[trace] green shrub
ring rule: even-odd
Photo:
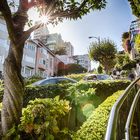
[[[119,91],[113,94],[113,95],[109,97],[100,105],[99,106],[96,110],[92,112],[92,114],[76,133],[73,137],[73,140],[103,140],[105,135],[107,124],[110,112],[111,109],[116,100],[118,99],[123,92],[124,91]]]
[[[43,78],[37,75],[35,75],[29,78],[26,78],[24,79],[25,85],[29,85],[37,81],[42,79]]]
[[[110,80],[106,81],[107,80],[103,81],[89,82],[87,82],[83,81],[79,82],[73,86],[69,87],[69,94],[73,94],[76,93],[81,94],[79,93],[84,93],[90,89],[95,89],[95,95],[97,95],[102,101],[106,99],[107,97],[111,95],[115,92],[119,90],[124,90],[130,83],[130,81],[122,80]]]
[[[70,85],[71,87],[71,84],[57,84],[53,85],[49,84],[51,85],[41,86],[27,86],[25,89],[25,91],[23,101],[23,106],[26,106],[30,100],[34,100],[36,98],[53,98],[57,96],[58,95],[60,95],[60,98],[62,98],[66,95],[64,94],[67,94],[67,89]]]
[[[28,106],[27,107],[23,109],[21,120],[21,124],[18,127],[18,133],[14,131],[11,129],[12,133],[11,131],[8,135],[11,134],[13,137],[14,139],[14,135],[18,136],[18,138],[21,134],[23,140],[52,140],[54,139],[61,140],[67,136],[68,138],[68,129],[66,128],[61,128],[59,124],[63,119],[63,118],[69,111],[70,110],[69,101],[63,100],[59,100],[59,96],[58,96],[53,99],[35,99],[34,101],[30,101]]]
[[[84,76],[88,74],[86,73],[82,73],[84,74],[71,74],[66,76],[67,78],[71,78],[78,81],[83,80]]]

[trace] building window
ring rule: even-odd
[[[43,48],[40,48],[40,53],[45,54],[43,55],[47,55],[47,51]]]
[[[26,43],[25,46],[25,48],[30,50],[31,51],[35,51],[35,46],[34,45],[30,43]]]
[[[46,61],[42,58],[40,59],[39,60],[39,64],[41,64],[45,65],[46,63]]]
[[[31,70],[32,71],[31,69],[26,67],[25,69],[25,73],[27,76],[31,76],[31,72],[32,74]]]
[[[23,55],[23,59],[27,62],[32,63],[34,64],[35,62],[35,58],[27,56],[28,55]]]

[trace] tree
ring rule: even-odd
[[[25,42],[33,31],[38,28],[42,25],[41,23],[32,27],[24,32],[25,23],[26,25],[28,21],[28,17],[27,13],[29,9],[33,7],[37,7],[40,14],[45,14],[43,15],[49,17],[47,25],[49,23],[56,24],[64,19],[77,19],[88,13],[92,10],[104,8],[106,4],[106,0],[98,0],[100,1],[92,0],[85,0],[81,1],[71,0],[64,0],[66,1],[60,0],[19,0],[19,7],[18,5],[17,10],[13,15],[10,9],[9,5],[13,5],[12,2],[14,1],[5,0],[1,0],[0,3],[0,11],[6,22],[8,32],[10,41],[10,45],[8,55],[4,63],[4,81],[5,85],[3,101],[2,115],[2,130],[4,137],[10,128],[11,129],[15,124],[16,127],[20,120],[24,90],[24,83],[21,74],[22,61],[24,44]]]
[[[132,11],[135,16],[140,17],[140,8],[139,3],[140,5],[140,0],[128,0],[131,6]]]
[[[101,65],[99,65],[98,69],[97,67],[97,71],[99,74],[103,73],[103,69]]]
[[[127,64],[131,61],[128,55],[129,54],[118,54],[120,53],[116,54],[116,61],[115,68],[120,69],[122,69],[123,66]]]
[[[64,47],[60,47],[56,48],[53,50],[51,51],[55,54],[60,55],[65,55],[66,53],[66,48]]]
[[[80,73],[87,72],[87,69],[78,64],[68,64],[64,67],[67,68],[65,70],[65,74],[76,74]]]
[[[125,51],[126,52],[130,53],[131,49],[130,38],[130,33],[128,32],[124,32],[122,35],[122,45]]]
[[[94,42],[90,45],[89,50],[89,55],[92,60],[97,61],[105,68],[103,69],[107,72],[106,73],[110,72],[108,71],[112,69],[115,64],[115,55],[117,51],[116,48],[115,44],[113,43],[114,42],[108,39],[105,39],[100,42]]]

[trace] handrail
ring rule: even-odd
[[[131,83],[126,89],[124,92],[124,95],[123,93],[117,101],[116,101],[111,110],[111,112],[109,118],[107,129],[105,137],[105,140],[116,140],[117,132],[116,134],[117,130],[117,125],[118,113],[120,108],[125,100],[129,94],[129,92],[137,82],[138,81],[140,80],[140,77],[138,78]]]
[[[139,90],[136,95],[131,106],[129,114],[127,118],[127,121],[125,127],[125,136],[126,140],[130,140],[131,138],[131,131],[130,133],[131,129],[132,123],[134,117],[134,113],[136,108],[136,106],[139,100],[140,94],[140,90]]]

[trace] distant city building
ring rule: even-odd
[[[91,62],[89,58],[88,54],[83,54],[85,55],[77,55],[73,56],[74,62],[75,63],[80,65],[85,68],[89,71],[91,70]]]
[[[64,46],[66,50],[66,54],[62,55],[57,55],[58,58],[63,62],[65,63],[63,64],[67,64],[74,63],[73,57],[74,53],[74,48],[70,42],[66,42],[65,41]]]
[[[47,35],[48,37],[49,32],[48,28],[45,26],[43,26],[39,28],[34,31],[34,34],[33,39],[40,39],[44,44],[44,40],[47,40]],[[40,23],[38,22],[34,23],[36,24]]]
[[[65,65],[68,64],[74,63],[74,60],[72,56],[64,55],[57,55],[57,56]]]
[[[66,42],[64,43],[66,50],[66,54],[71,57],[72,56],[74,55],[74,48],[70,42]]]
[[[43,42],[49,49],[53,51],[54,50],[58,48],[64,47],[65,45],[64,46],[64,41],[62,39],[61,35],[56,33],[52,34],[49,34],[47,37],[46,43],[45,41]]]

